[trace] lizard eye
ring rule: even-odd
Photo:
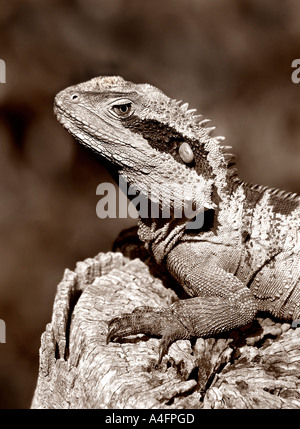
[[[122,104],[117,104],[112,106],[111,110],[113,114],[119,118],[125,118],[129,117],[132,112],[132,103],[126,103]]]

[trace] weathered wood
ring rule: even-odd
[[[164,358],[162,368],[154,368],[158,355],[159,339],[141,335],[127,338],[118,343],[106,344],[107,322],[113,317],[132,310],[138,305],[166,306],[178,298],[172,290],[165,287],[160,279],[150,273],[148,265],[139,259],[131,260],[118,252],[109,252],[78,263],[75,271],[66,270],[64,277],[58,288],[54,304],[52,320],[47,326],[41,340],[39,376],[31,408],[221,408],[300,408],[300,328],[294,329],[287,323],[282,324],[268,319],[260,319],[250,327],[237,330],[224,337],[201,339],[192,344],[187,340],[178,341],[170,347],[168,356]],[[136,254],[136,244],[130,244],[126,254]],[[151,272],[155,271],[150,263]]]

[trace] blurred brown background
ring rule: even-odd
[[[73,269],[77,261],[109,249],[119,231],[134,222],[114,219],[100,220],[96,217],[96,186],[109,177],[97,160],[87,151],[79,146],[56,121],[52,112],[53,99],[58,90],[98,75],[120,75],[129,80],[154,84],[173,97],[187,101],[207,117],[212,119],[218,134],[225,135],[238,157],[240,176],[245,180],[300,192],[300,115],[299,106],[300,86],[291,81],[293,59],[300,58],[300,4],[297,0],[275,1],[243,0],[215,1],[197,0],[25,0],[0,0],[0,56],[7,65],[7,84],[0,84],[0,223],[1,237],[0,260],[0,318],[7,323],[7,343],[0,345],[0,408],[28,408],[30,404],[37,377],[40,336],[50,319],[56,287],[66,267]]]

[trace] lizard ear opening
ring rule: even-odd
[[[191,163],[194,159],[194,155],[192,150],[189,144],[185,142],[184,142],[180,145],[179,150],[179,154],[182,160],[187,164]]]

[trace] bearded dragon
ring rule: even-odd
[[[160,90],[149,84],[135,84],[118,77],[99,77],[62,90],[55,98],[55,113],[60,123],[81,143],[101,156],[109,165],[109,169],[121,175],[129,185],[134,185],[140,193],[159,205],[162,214],[164,205],[163,192],[172,187],[174,198],[171,203],[170,216],[140,217],[138,235],[158,264],[163,264],[171,275],[183,288],[190,298],[177,301],[167,308],[138,307],[130,314],[124,314],[111,320],[108,327],[107,342],[140,333],[162,337],[159,349],[159,363],[167,352],[170,344],[176,340],[197,337],[209,337],[250,323],[259,311],[268,312],[278,318],[288,321],[300,318],[300,246],[299,242],[300,210],[300,200],[298,195],[263,186],[249,184],[239,179],[228,146],[223,145],[224,137],[214,136],[215,127],[206,127],[208,121],[185,104],[169,98]],[[182,185],[204,219],[202,224],[197,230],[188,228],[192,219],[184,215],[180,218],[174,216],[175,211],[181,209],[184,203],[178,196]]]

